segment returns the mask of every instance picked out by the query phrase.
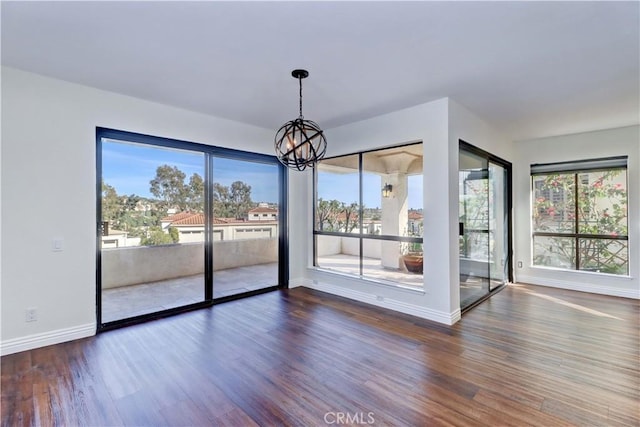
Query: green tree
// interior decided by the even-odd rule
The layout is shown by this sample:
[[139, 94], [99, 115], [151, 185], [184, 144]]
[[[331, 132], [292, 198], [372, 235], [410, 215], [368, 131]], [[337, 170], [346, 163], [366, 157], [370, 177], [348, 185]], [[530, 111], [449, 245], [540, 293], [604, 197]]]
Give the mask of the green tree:
[[[576, 251], [579, 251], [580, 269], [595, 270], [615, 274], [626, 274], [628, 270], [628, 256], [625, 242], [605, 237], [627, 236], [628, 231], [627, 218], [627, 192], [624, 178], [619, 176], [623, 170], [614, 169], [603, 171], [595, 171], [580, 173], [558, 173], [536, 176], [534, 180], [535, 196], [533, 212], [533, 231], [566, 234], [567, 237], [551, 237], [546, 239], [544, 248], [536, 248], [534, 255], [534, 262], [539, 265], [574, 265], [576, 261]], [[602, 238], [579, 237], [577, 245], [572, 236], [575, 232], [585, 236], [597, 236]]]
[[147, 232], [146, 236], [141, 239], [140, 246], [147, 246], [164, 245], [176, 243], [170, 234], [166, 233], [162, 230], [160, 226], [151, 226]]
[[109, 228], [115, 228], [120, 217], [121, 211], [121, 200], [113, 186], [106, 184], [103, 180], [102, 185], [102, 220], [109, 222]]
[[352, 232], [355, 227], [358, 226], [359, 220], [359, 204], [355, 202], [347, 205], [343, 202], [341, 205], [341, 209], [340, 211], [342, 215], [340, 215], [341, 228], [344, 228], [344, 232], [348, 233]]
[[193, 212], [204, 212], [204, 182], [202, 177], [199, 174], [195, 173], [189, 179], [186, 204], [187, 202], [187, 209]]
[[317, 227], [319, 231], [337, 231], [334, 227], [337, 223], [337, 216], [340, 211], [340, 203], [336, 200], [325, 200], [319, 197], [316, 212]]
[[230, 217], [230, 197], [229, 188], [219, 183], [213, 183], [213, 209], [215, 217]]
[[255, 205], [251, 198], [251, 186], [241, 181], [235, 181], [228, 187], [215, 182], [213, 185], [213, 204], [214, 216], [219, 217], [245, 218], [248, 215], [248, 211]]
[[460, 236], [459, 243], [459, 247], [460, 255], [467, 257], [478, 257], [483, 258], [489, 256], [489, 234], [477, 231], [482, 230], [488, 230], [489, 226], [489, 208], [490, 192], [488, 179], [480, 175], [476, 175], [470, 171], [465, 171], [462, 191], [464, 196], [459, 197], [459, 222], [463, 224], [464, 234]]
[[129, 196], [124, 196], [123, 199], [123, 209], [128, 212], [136, 210], [138, 202], [141, 200], [141, 197], [134, 194], [130, 194]]
[[230, 187], [230, 198], [231, 206], [234, 217], [238, 219], [248, 217], [248, 212], [254, 205], [251, 199], [251, 186], [241, 181], [234, 181]]
[[173, 227], [170, 226], [168, 230], [169, 235], [173, 243], [178, 243], [179, 241], [179, 232], [177, 228]]
[[164, 209], [176, 207], [183, 211], [186, 207], [186, 202], [188, 190], [184, 182], [186, 175], [175, 166], [170, 166], [165, 164], [160, 166], [156, 169], [156, 176], [150, 182], [150, 192], [156, 197], [162, 200], [162, 204]]
[[359, 224], [359, 204], [356, 202], [349, 204], [335, 200], [325, 200], [319, 197], [316, 209], [316, 218], [318, 230], [323, 231], [342, 231], [348, 233], [352, 232]]

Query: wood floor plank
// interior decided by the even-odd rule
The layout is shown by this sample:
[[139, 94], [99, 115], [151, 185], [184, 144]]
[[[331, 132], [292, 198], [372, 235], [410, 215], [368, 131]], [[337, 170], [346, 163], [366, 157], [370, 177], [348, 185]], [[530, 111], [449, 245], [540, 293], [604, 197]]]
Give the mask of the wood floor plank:
[[524, 424], [529, 424], [537, 426], [544, 426], [548, 427], [561, 426], [570, 426], [570, 423], [560, 418], [549, 415], [543, 411], [534, 409], [517, 401], [508, 398], [500, 394], [491, 392], [486, 390], [480, 390], [474, 397], [475, 401], [495, 410], [514, 420], [518, 420]]
[[304, 288], [269, 293], [110, 332], [80, 340], [1, 357], [1, 426], [180, 426], [187, 425], [256, 426], [295, 426], [326, 425], [340, 416], [350, 424], [373, 420], [376, 426], [639, 426], [640, 412], [640, 305], [639, 301], [526, 285], [511, 285], [468, 313], [455, 326], [447, 326]]
[[10, 355], [2, 357], [1, 374], [1, 384], [11, 384], [12, 389], [10, 395], [2, 393], [1, 402], [2, 425], [13, 426], [30, 426], [35, 422], [34, 418], [35, 414], [33, 410], [33, 374], [31, 356], [27, 351], [23, 353]]

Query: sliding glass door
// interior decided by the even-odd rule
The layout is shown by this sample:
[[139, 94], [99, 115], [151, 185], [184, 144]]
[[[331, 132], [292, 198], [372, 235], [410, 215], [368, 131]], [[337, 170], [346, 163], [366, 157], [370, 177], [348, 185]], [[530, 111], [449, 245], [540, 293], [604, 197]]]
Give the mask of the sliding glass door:
[[219, 298], [254, 291], [278, 285], [278, 248], [280, 231], [279, 220], [281, 209], [279, 198], [279, 168], [278, 164], [259, 163], [252, 161], [220, 157], [213, 157], [213, 192], [211, 216], [213, 220], [213, 296]]
[[489, 259], [490, 275], [490, 280], [489, 284], [490, 290], [497, 288], [505, 284], [509, 281], [509, 238], [510, 234], [509, 223], [509, 186], [508, 180], [509, 174], [506, 166], [489, 161], [489, 217], [490, 255]]
[[[205, 157], [203, 153], [134, 143], [106, 138], [102, 143], [102, 214], [100, 235], [102, 319], [105, 323], [164, 310], [204, 300], [204, 229], [203, 216]], [[186, 235], [185, 228], [177, 224], [192, 222]]]
[[286, 242], [283, 233], [286, 216], [284, 195], [286, 186], [284, 168], [274, 157], [107, 129], [98, 129], [97, 136], [98, 201], [97, 298], [99, 329], [140, 321], [172, 313], [210, 305], [215, 302], [285, 286], [287, 280], [285, 264]]
[[460, 304], [463, 309], [473, 305], [509, 281], [510, 271], [510, 164], [468, 144], [461, 142], [459, 156], [459, 242], [460, 264]]

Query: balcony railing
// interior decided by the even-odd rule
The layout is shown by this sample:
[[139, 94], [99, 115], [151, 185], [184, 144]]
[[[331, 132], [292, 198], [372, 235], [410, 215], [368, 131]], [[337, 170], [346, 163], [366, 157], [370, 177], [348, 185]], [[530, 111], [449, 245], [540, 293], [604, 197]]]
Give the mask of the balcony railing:
[[[179, 244], [156, 246], [141, 246], [106, 249], [102, 249], [102, 288], [106, 289], [196, 275], [204, 273], [204, 243], [185, 243]], [[213, 243], [213, 267], [215, 271], [262, 264], [275, 263], [278, 259], [278, 239], [274, 238], [256, 239], [217, 241]]]

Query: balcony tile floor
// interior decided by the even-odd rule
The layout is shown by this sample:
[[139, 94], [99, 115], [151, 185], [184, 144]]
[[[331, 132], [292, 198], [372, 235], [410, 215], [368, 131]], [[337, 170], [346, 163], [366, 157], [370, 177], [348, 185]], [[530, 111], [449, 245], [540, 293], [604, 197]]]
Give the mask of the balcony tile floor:
[[[363, 257], [363, 277], [384, 282], [389, 282], [394, 285], [399, 283], [404, 286], [418, 289], [422, 289], [423, 285], [423, 275], [411, 273], [400, 269], [392, 269], [383, 267], [380, 259]], [[351, 255], [339, 254], [326, 256], [318, 257], [318, 266], [324, 269], [355, 275], [359, 275], [359, 257]]]
[[[190, 304], [202, 301], [204, 297], [204, 274], [190, 276], [102, 290], [102, 319], [103, 323]], [[278, 263], [273, 263], [265, 264], [214, 271], [214, 298], [218, 298], [273, 286], [278, 283]]]
[[[202, 301], [204, 293], [204, 274], [102, 290], [102, 319], [103, 323], [190, 304]], [[238, 294], [275, 285], [278, 281], [278, 263], [271, 263], [223, 270], [214, 272], [214, 298]], [[363, 258], [363, 268], [366, 277], [383, 282], [396, 283], [415, 289], [423, 289], [423, 275], [410, 273], [405, 271], [382, 268], [379, 258]], [[359, 262], [357, 256], [339, 254], [319, 258], [319, 267], [342, 273], [359, 275]], [[461, 283], [460, 293], [463, 305], [485, 293], [485, 284], [480, 280], [467, 280]]]
[[[423, 289], [423, 275], [411, 273], [401, 269], [395, 270], [382, 267], [380, 259], [364, 257], [363, 260], [363, 272], [365, 277], [382, 282], [388, 282], [395, 285], [398, 284], [411, 288], [418, 289]], [[483, 278], [477, 277], [465, 276], [460, 278], [460, 296], [461, 306], [464, 307], [474, 302], [488, 293], [488, 280]], [[322, 268], [348, 274], [359, 275], [359, 261], [357, 256], [341, 254], [319, 257], [318, 264]]]

